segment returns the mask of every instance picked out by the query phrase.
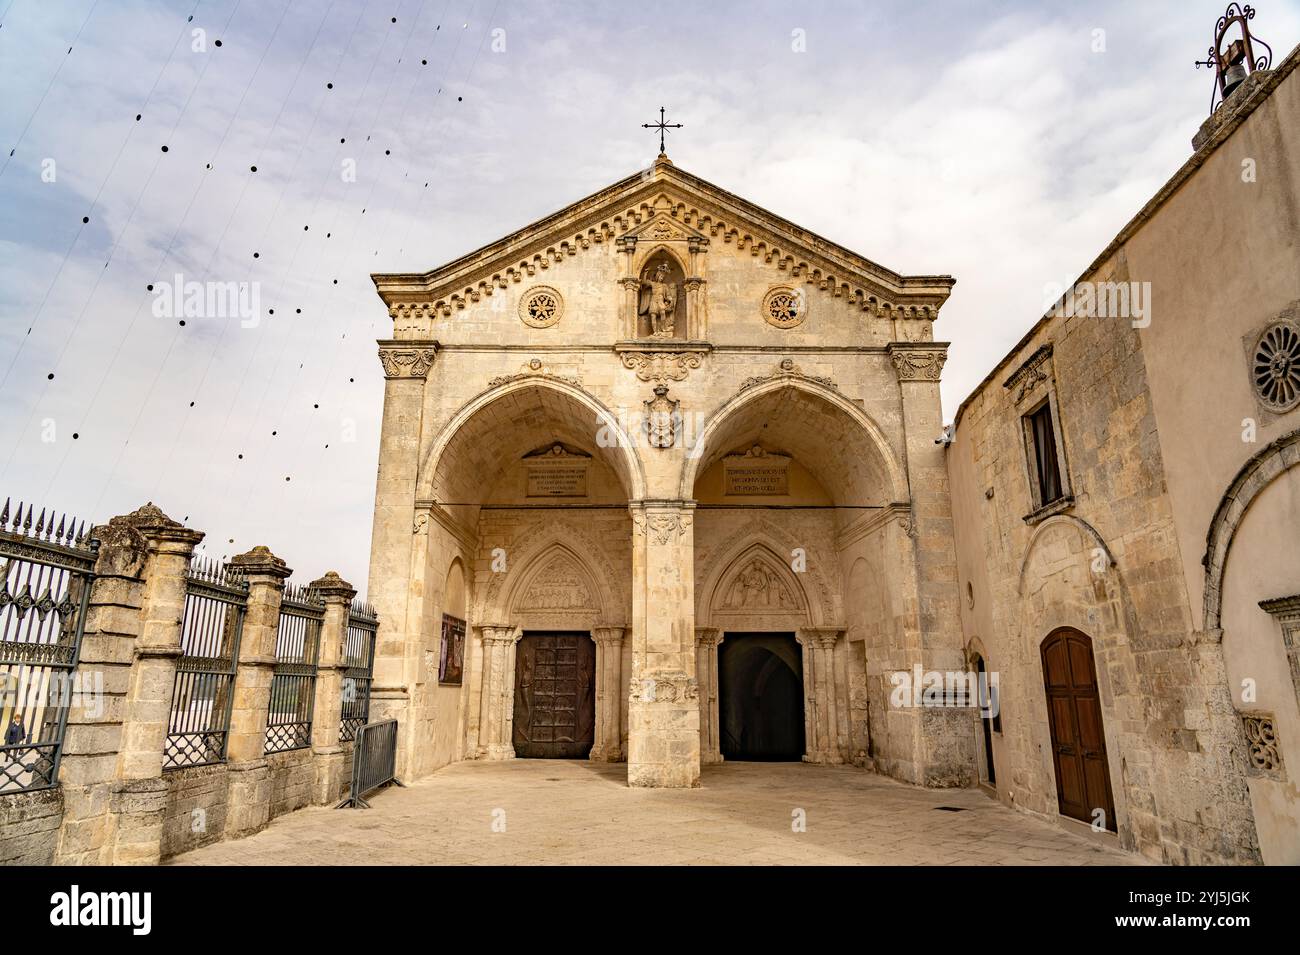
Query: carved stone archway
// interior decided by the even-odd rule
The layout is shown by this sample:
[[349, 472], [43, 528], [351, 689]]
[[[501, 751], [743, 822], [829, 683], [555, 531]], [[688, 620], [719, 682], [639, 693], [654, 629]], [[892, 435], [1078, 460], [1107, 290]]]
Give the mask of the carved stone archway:
[[478, 626], [483, 647], [483, 658], [479, 758], [508, 760], [516, 755], [512, 746], [515, 688], [516, 648], [526, 629], [588, 632], [596, 645], [596, 720], [594, 745], [589, 758], [598, 761], [618, 761], [625, 758], [622, 740], [625, 722], [623, 692], [623, 646], [626, 626], [624, 590], [613, 567], [599, 547], [583, 530], [567, 522], [559, 522], [515, 559], [509, 572], [495, 575], [486, 588], [479, 609], [479, 620], [502, 621]]
[[700, 686], [701, 762], [722, 762], [718, 651], [728, 632], [793, 632], [801, 650], [804, 694], [805, 762], [838, 763], [845, 761], [839, 744], [840, 704], [847, 705], [835, 661], [836, 646], [845, 633], [842, 627], [821, 625], [825, 620], [824, 607], [814, 610], [822, 601], [810, 599], [807, 582], [796, 575], [757, 529], [748, 528], [746, 541], [729, 548], [701, 583], [699, 619], [706, 625], [696, 627], [697, 674]]

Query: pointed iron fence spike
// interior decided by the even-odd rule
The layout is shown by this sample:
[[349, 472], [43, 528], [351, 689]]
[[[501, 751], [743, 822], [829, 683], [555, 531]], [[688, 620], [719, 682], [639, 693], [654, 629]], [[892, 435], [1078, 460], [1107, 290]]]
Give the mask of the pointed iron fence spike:
[[45, 514], [45, 509], [43, 508], [38, 519], [35, 530], [35, 536], [39, 539], [42, 535], [44, 530]]
[[0, 510], [0, 531], [8, 521], [10, 505], [10, 500], [7, 496], [2, 510]]
[[[66, 514], [60, 518], [57, 529], [54, 533], [54, 541], [57, 543], [61, 543], [64, 535], [64, 529], [66, 518]], [[51, 524], [53, 524], [53, 519], [51, 519]]]

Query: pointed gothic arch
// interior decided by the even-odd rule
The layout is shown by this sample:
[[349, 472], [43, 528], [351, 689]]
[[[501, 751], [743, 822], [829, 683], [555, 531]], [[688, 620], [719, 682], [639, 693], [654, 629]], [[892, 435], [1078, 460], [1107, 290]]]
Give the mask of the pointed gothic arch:
[[789, 554], [802, 543], [794, 540], [787, 531], [767, 519], [760, 518], [743, 527], [709, 553], [701, 574], [697, 570], [696, 607], [696, 621], [698, 627], [714, 627], [713, 614], [715, 596], [726, 586], [730, 573], [739, 571], [746, 557], [752, 553], [764, 556], [778, 567], [783, 579], [788, 581], [800, 597], [808, 626], [831, 626], [838, 617], [836, 609], [841, 604], [839, 589], [833, 588], [825, 570], [826, 562], [817, 550], [809, 550], [806, 555], [807, 563], [805, 572], [796, 575], [790, 568]]

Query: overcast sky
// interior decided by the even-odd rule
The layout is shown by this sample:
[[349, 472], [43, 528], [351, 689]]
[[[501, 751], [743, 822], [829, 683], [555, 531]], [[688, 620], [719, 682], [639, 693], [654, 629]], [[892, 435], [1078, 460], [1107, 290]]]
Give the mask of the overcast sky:
[[[670, 136], [674, 163], [901, 273], [952, 273], [958, 282], [935, 333], [953, 343], [942, 386], [946, 417], [1043, 312], [1045, 286], [1070, 283], [1184, 160], [1209, 104], [1212, 76], [1192, 66], [1208, 49], [1222, 0], [1074, 3], [528, 3], [512, 0], [0, 0], [0, 493], [101, 521], [150, 501], [207, 533], [206, 552], [220, 558], [265, 542], [307, 581], [332, 567], [365, 589], [383, 382], [374, 344], [391, 326], [367, 274], [432, 268], [644, 167], [658, 146], [640, 127], [664, 105], [686, 128]], [[189, 279], [260, 282], [262, 322], [155, 315], [149, 286], [179, 274]], [[1300, 41], [1300, 1], [1259, 0], [1253, 27], [1280, 59]], [[356, 182], [339, 176], [345, 159], [356, 160]], [[195, 51], [194, 29], [205, 30], [206, 51]]]

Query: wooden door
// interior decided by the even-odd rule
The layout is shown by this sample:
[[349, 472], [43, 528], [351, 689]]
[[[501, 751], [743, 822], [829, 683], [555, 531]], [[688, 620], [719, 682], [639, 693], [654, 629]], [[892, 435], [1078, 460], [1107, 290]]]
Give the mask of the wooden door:
[[517, 756], [539, 758], [587, 758], [594, 741], [594, 692], [595, 646], [590, 634], [584, 633], [524, 634], [517, 647], [512, 742]]
[[1095, 665], [1090, 638], [1078, 631], [1068, 628], [1052, 632], [1041, 647], [1059, 805], [1062, 814], [1090, 823], [1094, 822], [1094, 810], [1103, 810], [1105, 827], [1114, 832], [1116, 828], [1104, 734], [1095, 674]]

